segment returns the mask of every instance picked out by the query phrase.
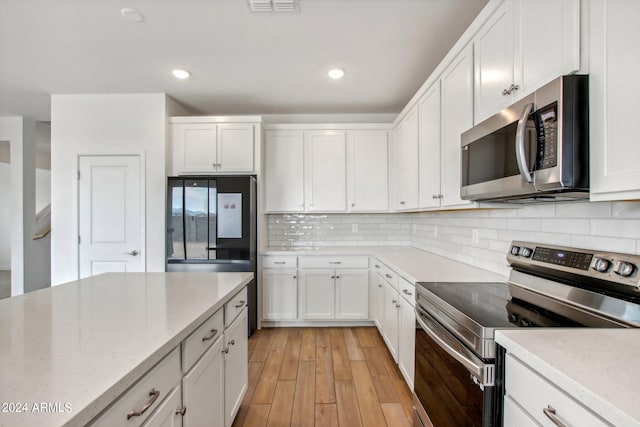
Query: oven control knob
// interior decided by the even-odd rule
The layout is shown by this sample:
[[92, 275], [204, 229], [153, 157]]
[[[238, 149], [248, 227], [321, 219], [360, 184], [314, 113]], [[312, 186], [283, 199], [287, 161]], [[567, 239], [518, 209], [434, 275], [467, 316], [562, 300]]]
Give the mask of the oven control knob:
[[520, 255], [527, 258], [531, 256], [532, 252], [531, 248], [523, 247], [520, 250]]
[[612, 263], [608, 260], [603, 258], [596, 258], [595, 263], [594, 261], [593, 269], [599, 272], [605, 272], [610, 268], [611, 264]]
[[627, 277], [631, 276], [634, 272], [636, 268], [634, 264], [627, 262], [620, 262], [616, 271], [615, 272], [619, 275], [623, 277]]
[[520, 251], [520, 247], [516, 246], [512, 246], [511, 251], [510, 251], [512, 255], [517, 256], [519, 255]]

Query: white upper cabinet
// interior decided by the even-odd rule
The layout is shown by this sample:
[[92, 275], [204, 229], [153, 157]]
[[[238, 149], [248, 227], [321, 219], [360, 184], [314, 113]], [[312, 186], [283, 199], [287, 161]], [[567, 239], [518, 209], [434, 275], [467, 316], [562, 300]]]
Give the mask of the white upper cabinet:
[[171, 119], [173, 158], [172, 173], [176, 175], [185, 174], [240, 173], [255, 173], [256, 139], [255, 135], [259, 134], [259, 126], [254, 123], [224, 123], [206, 122], [207, 117], [175, 117]]
[[506, 0], [491, 16], [474, 38], [475, 72], [474, 84], [475, 96], [475, 124], [482, 121], [547, 83], [557, 77], [577, 71], [580, 67], [580, 0]]
[[304, 140], [302, 131], [267, 131], [266, 136], [265, 163], [265, 177], [266, 183], [265, 198], [267, 212], [299, 212], [304, 210]]
[[337, 131], [314, 131], [305, 133], [306, 156], [305, 163], [305, 210], [310, 212], [321, 211], [344, 212], [346, 208], [346, 149], [345, 132]]
[[419, 180], [418, 171], [418, 142], [419, 138], [418, 121], [418, 108], [415, 106], [409, 110], [399, 125], [396, 131], [395, 148], [395, 165], [396, 177], [395, 186], [396, 204], [395, 206], [396, 210], [408, 210], [417, 209], [419, 204], [419, 193], [418, 184]]
[[439, 80], [430, 87], [421, 99], [418, 104], [420, 127], [419, 150], [419, 172], [420, 180], [419, 184], [420, 198], [420, 208], [436, 208], [440, 206], [441, 154], [441, 97], [440, 82]]
[[444, 72], [441, 79], [442, 101], [442, 130], [441, 193], [441, 206], [445, 207], [465, 205], [470, 205], [471, 201], [460, 199], [461, 176], [461, 134], [473, 126], [473, 47], [470, 43], [456, 58]]
[[507, 0], [499, 7], [481, 29], [474, 40], [475, 72], [475, 107], [476, 123], [480, 122], [510, 104], [512, 99], [509, 95], [509, 90], [515, 91], [513, 61], [514, 56], [513, 45], [514, 25], [512, 1]]
[[364, 212], [387, 211], [389, 206], [388, 201], [388, 132], [384, 130], [374, 130], [364, 131], [347, 131], [347, 187], [348, 211], [353, 212]]
[[637, 52], [640, 39], [640, 27], [637, 22], [640, 15], [640, 2], [633, 0], [591, 0], [590, 5], [590, 54], [590, 177], [591, 201], [640, 199], [640, 145], [636, 126], [637, 109], [634, 105], [640, 97], [640, 81], [634, 75], [634, 70], [640, 69], [640, 56]]

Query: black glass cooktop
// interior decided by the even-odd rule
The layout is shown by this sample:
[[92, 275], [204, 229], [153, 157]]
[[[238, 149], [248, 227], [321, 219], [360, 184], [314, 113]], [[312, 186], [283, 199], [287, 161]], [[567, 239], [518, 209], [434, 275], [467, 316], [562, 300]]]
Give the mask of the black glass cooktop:
[[[423, 282], [418, 284], [419, 289], [417, 299], [418, 304], [425, 299], [435, 304], [450, 316], [458, 319], [462, 317], [473, 322], [480, 328], [486, 330], [526, 327], [566, 327], [579, 326], [581, 325], [556, 313], [519, 299], [511, 297], [510, 284], [490, 282], [486, 283], [448, 282]], [[420, 292], [421, 287], [428, 292]], [[483, 336], [492, 335], [479, 332]]]

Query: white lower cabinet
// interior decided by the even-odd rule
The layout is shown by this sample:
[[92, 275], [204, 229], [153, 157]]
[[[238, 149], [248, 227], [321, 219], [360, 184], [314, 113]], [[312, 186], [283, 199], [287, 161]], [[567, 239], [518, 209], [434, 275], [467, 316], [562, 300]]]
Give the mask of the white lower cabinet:
[[264, 269], [262, 276], [262, 315], [264, 320], [294, 320], [298, 318], [298, 281], [296, 269]]
[[374, 320], [378, 329], [381, 334], [383, 334], [384, 312], [385, 303], [384, 284], [384, 280], [380, 274], [376, 274], [376, 285], [375, 290], [376, 294], [376, 307], [375, 316]]
[[359, 320], [368, 318], [368, 309], [369, 305], [368, 298], [368, 289], [369, 291], [368, 281], [369, 277], [368, 270], [354, 269], [335, 270], [336, 281], [335, 284], [335, 319]]
[[182, 414], [182, 410], [181, 387], [179, 386], [174, 388], [169, 395], [143, 425], [143, 427], [180, 427], [185, 425]]
[[313, 269], [311, 270], [300, 270], [300, 318], [307, 320], [314, 320], [333, 319], [335, 314], [335, 274], [334, 270]]
[[400, 286], [399, 311], [399, 323], [398, 328], [399, 332], [398, 357], [398, 362], [399, 368], [410, 388], [413, 389], [414, 378], [415, 344], [415, 323], [416, 325], [414, 305], [415, 303], [414, 291], [414, 285], [401, 278]]
[[224, 425], [224, 413], [223, 409], [224, 401], [224, 361], [222, 352], [224, 340], [221, 334], [216, 341], [202, 357], [182, 379], [182, 387], [184, 406], [189, 409], [185, 412], [183, 423], [185, 427], [196, 427], [205, 425], [220, 426]]
[[338, 269], [334, 270], [318, 269], [301, 269], [300, 274], [300, 318], [306, 320], [329, 320], [333, 319], [348, 320], [366, 320], [368, 316], [368, 270], [362, 269]]
[[[543, 376], [509, 353], [507, 353], [505, 367], [505, 408], [509, 405], [509, 410], [505, 410], [504, 426], [512, 426], [545, 425], [589, 426], [594, 427], [611, 425], [563, 391], [547, 380]], [[529, 422], [525, 415], [536, 422]]]
[[248, 386], [248, 340], [247, 336], [248, 326], [248, 309], [245, 307], [244, 309], [232, 324], [225, 330], [224, 339], [225, 345], [222, 351], [224, 355], [224, 426], [231, 427], [234, 418], [238, 411]]
[[386, 343], [393, 358], [397, 363], [398, 359], [398, 338], [399, 332], [398, 328], [399, 322], [399, 305], [397, 289], [384, 280], [383, 286], [384, 292], [383, 323], [383, 338]]

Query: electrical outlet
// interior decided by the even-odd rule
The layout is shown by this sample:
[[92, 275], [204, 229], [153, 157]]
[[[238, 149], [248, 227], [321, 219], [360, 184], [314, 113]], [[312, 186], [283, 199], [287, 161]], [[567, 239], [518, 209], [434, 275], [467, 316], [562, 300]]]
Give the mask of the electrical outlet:
[[352, 233], [357, 233], [358, 231], [358, 224], [352, 224]]

